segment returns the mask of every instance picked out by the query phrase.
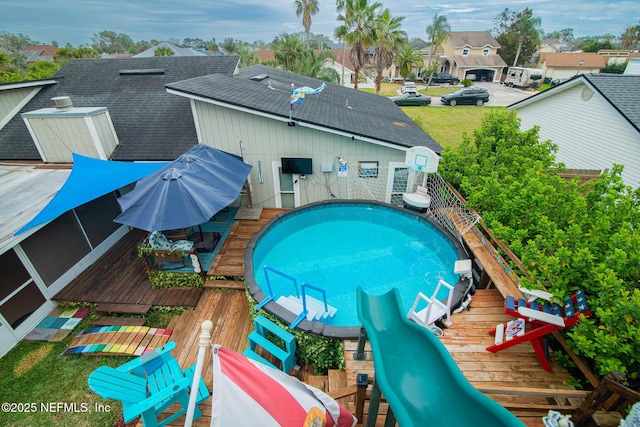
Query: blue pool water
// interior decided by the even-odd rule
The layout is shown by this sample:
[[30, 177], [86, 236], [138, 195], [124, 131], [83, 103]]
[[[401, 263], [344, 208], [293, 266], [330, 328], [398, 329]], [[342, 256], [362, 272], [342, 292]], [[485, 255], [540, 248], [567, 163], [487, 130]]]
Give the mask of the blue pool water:
[[[386, 205], [342, 202], [338, 203], [323, 203], [291, 212], [273, 222], [256, 242], [252, 255], [254, 280], [264, 293], [268, 294], [263, 266], [268, 266], [295, 278], [299, 287], [302, 281], [326, 290], [328, 304], [339, 309], [331, 325], [338, 326], [359, 326], [356, 307], [355, 288], [360, 285], [367, 293], [381, 294], [394, 287], [399, 288], [405, 310], [410, 308], [418, 292], [431, 296], [439, 280], [443, 279], [454, 286], [460, 278], [453, 273], [454, 263], [461, 258], [460, 249], [451, 235], [418, 215]], [[269, 275], [275, 297], [295, 294], [292, 283], [275, 275]], [[445, 290], [438, 299], [447, 298]], [[311, 291], [310, 295], [319, 299], [319, 295]]]

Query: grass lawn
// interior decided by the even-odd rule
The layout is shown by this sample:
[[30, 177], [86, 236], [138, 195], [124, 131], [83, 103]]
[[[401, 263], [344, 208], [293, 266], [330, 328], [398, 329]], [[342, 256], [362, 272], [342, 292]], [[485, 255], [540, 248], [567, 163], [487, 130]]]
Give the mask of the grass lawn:
[[[55, 343], [22, 341], [0, 360], [0, 401], [4, 405], [0, 415], [0, 426], [114, 427], [121, 414], [121, 406], [119, 402], [103, 399], [88, 388], [87, 379], [92, 371], [101, 365], [117, 366], [129, 361], [131, 357], [67, 356], [59, 356], [79, 330], [90, 327], [85, 319], [63, 342]], [[5, 403], [14, 404], [6, 411]]]
[[471, 106], [458, 106], [454, 107], [442, 106], [428, 106], [424, 107], [414, 106], [409, 107], [400, 107], [406, 114], [439, 144], [446, 148], [455, 148], [459, 146], [465, 133], [471, 135], [473, 131], [481, 126], [483, 116], [491, 111], [499, 110], [503, 110], [507, 107], [493, 107], [485, 106], [481, 107]]
[[[506, 107], [494, 107], [458, 106], [454, 107], [440, 106], [429, 106], [423, 107], [412, 106], [408, 107], [400, 107], [407, 115], [437, 142], [445, 148], [456, 148], [462, 141], [462, 137], [465, 133], [470, 135], [473, 131], [481, 126], [483, 116], [491, 110], [504, 109]], [[418, 90], [419, 92], [438, 99], [443, 94], [456, 91], [460, 87], [448, 87], [432, 86], [427, 89]], [[401, 84], [382, 82], [380, 95], [385, 97], [396, 96]], [[375, 94], [375, 89], [364, 88], [359, 90]]]

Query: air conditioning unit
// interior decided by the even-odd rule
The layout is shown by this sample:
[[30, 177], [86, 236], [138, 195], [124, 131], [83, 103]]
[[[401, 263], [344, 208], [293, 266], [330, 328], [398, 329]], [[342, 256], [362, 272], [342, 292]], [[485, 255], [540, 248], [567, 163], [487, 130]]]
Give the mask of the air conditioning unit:
[[55, 97], [51, 98], [52, 106], [57, 109], [62, 110], [67, 110], [73, 107], [73, 105], [70, 97], [68, 96], [58, 96], [60, 97]]

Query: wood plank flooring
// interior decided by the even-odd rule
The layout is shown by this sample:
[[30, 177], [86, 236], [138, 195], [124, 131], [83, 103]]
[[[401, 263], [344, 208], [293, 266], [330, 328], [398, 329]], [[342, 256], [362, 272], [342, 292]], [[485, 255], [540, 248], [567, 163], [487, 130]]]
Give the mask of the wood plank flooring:
[[[504, 313], [504, 299], [497, 289], [478, 290], [471, 303], [471, 310], [452, 315], [453, 325], [446, 330], [441, 340], [467, 379], [477, 388], [481, 390], [499, 387], [516, 388], [555, 389], [572, 389], [563, 383], [571, 377], [565, 369], [554, 363], [552, 373], [543, 370], [530, 343], [525, 343], [494, 354], [485, 350], [493, 341], [493, 337], [487, 334], [498, 323], [513, 319]], [[542, 426], [542, 417], [550, 407], [546, 397], [527, 395], [486, 394], [509, 409], [529, 426]], [[357, 347], [357, 340], [344, 341], [347, 380], [350, 385], [355, 384], [357, 373], [364, 373], [374, 377], [374, 367], [369, 342], [365, 348], [366, 361], [355, 361], [353, 356]], [[425, 354], [425, 364], [429, 359]]]
[[83, 272], [52, 299], [59, 301], [78, 301], [94, 303], [125, 304], [137, 304], [142, 305], [195, 307], [203, 290], [195, 288], [156, 289], [152, 288], [147, 276], [144, 263], [137, 255], [137, 247], [145, 237], [147, 233], [140, 230], [132, 230], [97, 261]]

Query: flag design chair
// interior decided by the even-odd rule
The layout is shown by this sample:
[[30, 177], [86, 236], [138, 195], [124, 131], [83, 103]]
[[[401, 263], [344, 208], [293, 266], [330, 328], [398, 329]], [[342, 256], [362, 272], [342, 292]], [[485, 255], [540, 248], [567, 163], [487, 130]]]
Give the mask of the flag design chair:
[[559, 304], [546, 302], [542, 304], [534, 301], [527, 301], [523, 299], [517, 299], [509, 295], [505, 300], [505, 313], [524, 321], [525, 333], [520, 332], [516, 334], [504, 334], [505, 325], [501, 324], [495, 329], [488, 332], [496, 337], [494, 344], [487, 347], [486, 350], [495, 353], [525, 342], [531, 342], [537, 356], [543, 368], [552, 373], [545, 341], [545, 335], [572, 326], [580, 321], [580, 314], [588, 317], [592, 315], [588, 309], [585, 295], [583, 290], [578, 290], [560, 306]]

